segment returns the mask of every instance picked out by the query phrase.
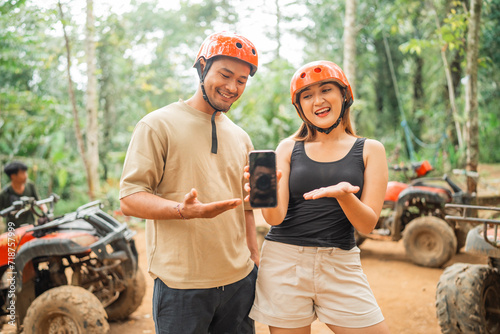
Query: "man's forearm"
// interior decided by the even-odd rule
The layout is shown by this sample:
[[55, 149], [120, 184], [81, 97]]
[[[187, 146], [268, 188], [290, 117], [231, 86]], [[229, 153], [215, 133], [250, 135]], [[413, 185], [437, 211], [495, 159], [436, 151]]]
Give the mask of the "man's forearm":
[[165, 199], [147, 192], [138, 192], [123, 198], [120, 200], [121, 210], [125, 215], [139, 218], [156, 220], [179, 219], [181, 218], [176, 208], [177, 202]]
[[255, 220], [253, 210], [245, 210], [246, 233], [247, 245], [249, 249], [251, 254], [251, 258], [256, 264], [258, 267], [260, 260], [260, 254], [258, 246], [256, 233]]

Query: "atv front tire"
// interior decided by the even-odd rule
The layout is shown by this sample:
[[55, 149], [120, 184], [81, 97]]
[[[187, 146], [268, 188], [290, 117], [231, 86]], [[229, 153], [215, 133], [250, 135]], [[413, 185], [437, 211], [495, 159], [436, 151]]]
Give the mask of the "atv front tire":
[[101, 303], [92, 293], [81, 287], [68, 285], [66, 286], [60, 286], [46, 291], [35, 299], [29, 308], [23, 323], [25, 334], [46, 333], [93, 334], [98, 334], [109, 333], [109, 325], [106, 319], [106, 313]]
[[453, 230], [444, 220], [433, 216], [423, 216], [412, 220], [407, 226], [403, 233], [403, 240], [407, 255], [412, 262], [420, 266], [436, 268], [440, 267], [446, 263], [456, 253], [457, 245], [457, 240]]
[[500, 275], [497, 270], [486, 265], [476, 265], [459, 263], [446, 268], [441, 277], [437, 286], [436, 297], [436, 310], [438, 321], [443, 334], [461, 333], [490, 334], [496, 333], [500, 333], [500, 316], [497, 311], [500, 310]]
[[117, 299], [112, 303], [105, 308], [107, 313], [109, 321], [124, 320], [131, 314], [141, 305], [142, 300], [145, 293], [145, 279], [143, 273], [138, 269], [134, 278], [127, 280], [127, 285], [126, 289], [122, 291]]

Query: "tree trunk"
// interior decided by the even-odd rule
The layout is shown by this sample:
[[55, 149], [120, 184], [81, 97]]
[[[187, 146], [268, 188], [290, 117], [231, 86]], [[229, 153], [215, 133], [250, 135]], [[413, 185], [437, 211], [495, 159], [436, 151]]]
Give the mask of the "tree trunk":
[[[440, 42], [444, 45], [441, 49], [441, 56], [443, 63], [447, 82], [449, 99], [456, 131], [459, 148], [463, 148], [463, 137], [459, 119], [458, 111], [456, 106], [454, 85], [453, 84], [452, 73], [447, 59], [446, 52], [447, 47], [444, 42], [440, 34], [439, 35]], [[435, 22], [437, 27], [440, 32], [441, 26], [439, 20], [436, 10], [434, 8], [435, 18]]]
[[98, 127], [98, 115], [97, 111], [98, 107], [97, 92], [96, 63], [96, 58], [95, 27], [93, 11], [93, 0], [87, 0], [86, 42], [87, 76], [86, 107], [87, 115], [87, 129], [86, 133], [87, 155], [89, 166], [89, 193], [92, 200], [99, 191], [99, 176], [98, 172], [99, 162], [99, 153], [98, 138], [99, 134]]
[[98, 66], [101, 70], [101, 76], [99, 94], [100, 95], [99, 100], [103, 101], [102, 109], [102, 132], [101, 141], [99, 147], [100, 165], [103, 169], [103, 173], [102, 176], [104, 180], [108, 180], [108, 165], [106, 158], [112, 147], [113, 121], [115, 118], [115, 101], [114, 86], [112, 68], [112, 62], [109, 62], [106, 56], [98, 58]]
[[90, 192], [90, 174], [89, 163], [85, 151], [85, 147], [80, 125], [76, 100], [73, 88], [73, 83], [70, 70], [71, 68], [71, 52], [69, 39], [66, 32], [66, 27], [64, 15], [60, 1], [59, 0], [58, 5], [62, 24], [65, 43], [67, 62], [68, 88], [69, 93], [72, 107], [72, 112], [74, 120], [75, 138], [76, 136], [78, 150], [83, 162], [87, 176], [87, 181], [89, 188], [89, 197], [93, 199], [93, 195]]
[[357, 32], [355, 23], [356, 21], [356, 12], [357, 0], [346, 0], [346, 5], [344, 25], [344, 46], [343, 65], [343, 69], [348, 80], [355, 95], [356, 73], [356, 40]]
[[280, 7], [279, 2], [279, 0], [275, 0], [276, 12], [276, 20], [277, 18], [275, 37], [277, 43], [276, 54], [276, 59], [280, 59], [281, 39], [281, 26], [282, 16]]
[[[425, 116], [418, 111], [423, 109], [425, 105], [424, 90], [423, 84], [424, 82], [423, 76], [424, 68], [424, 58], [417, 54], [413, 56], [415, 63], [415, 69], [413, 77], [413, 104], [412, 117], [417, 120], [416, 124], [424, 124], [425, 120]], [[417, 137], [420, 137], [423, 130], [422, 127], [418, 127], [412, 130]], [[421, 116], [415, 116], [419, 114]]]
[[[467, 122], [467, 147], [466, 154], [467, 162], [466, 169], [469, 171], [477, 171], [479, 156], [478, 110], [477, 89], [478, 58], [479, 46], [480, 17], [481, 15], [482, 0], [471, 0], [470, 16], [468, 24], [467, 49], [467, 62], [466, 75], [467, 79], [466, 88], [466, 101], [465, 110]], [[468, 192], [473, 193], [477, 191], [477, 183], [475, 178], [467, 176], [467, 188]]]
[[464, 61], [464, 57], [463, 53], [459, 50], [455, 52], [454, 57], [450, 65], [452, 74], [452, 79], [454, 88], [455, 96], [459, 96], [460, 92], [459, 88], [461, 84], [461, 79], [463, 75], [462, 70], [462, 62]]

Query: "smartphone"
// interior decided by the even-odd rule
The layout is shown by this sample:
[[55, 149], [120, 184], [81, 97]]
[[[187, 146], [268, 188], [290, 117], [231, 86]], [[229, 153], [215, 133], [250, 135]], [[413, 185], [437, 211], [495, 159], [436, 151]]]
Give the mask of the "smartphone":
[[251, 186], [250, 197], [250, 205], [254, 208], [268, 208], [277, 206], [277, 187], [276, 164], [276, 155], [274, 151], [270, 150], [257, 150], [249, 152], [250, 188]]

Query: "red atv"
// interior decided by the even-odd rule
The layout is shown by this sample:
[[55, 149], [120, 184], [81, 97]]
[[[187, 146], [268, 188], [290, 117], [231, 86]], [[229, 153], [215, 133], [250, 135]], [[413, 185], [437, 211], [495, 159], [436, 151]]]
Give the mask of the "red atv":
[[412, 172], [416, 175], [415, 179], [408, 183], [392, 181], [388, 183], [383, 209], [373, 233], [367, 234], [362, 234], [356, 231], [356, 241], [359, 246], [367, 238], [378, 240], [386, 240], [397, 241], [403, 238], [406, 254], [415, 264], [427, 267], [442, 267], [459, 249], [465, 245], [465, 241], [470, 225], [457, 225], [446, 221], [444, 217], [455, 209], [445, 209], [445, 203], [469, 204], [472, 198], [466, 193], [446, 175], [440, 178], [424, 177], [433, 169], [428, 161], [419, 163], [413, 164], [410, 168], [392, 167], [395, 171]]
[[[107, 320], [123, 320], [139, 307], [145, 291], [144, 275], [138, 269], [138, 255], [133, 238], [135, 232], [102, 211], [99, 201], [89, 203], [62, 217], [53, 218], [54, 203], [59, 199], [55, 194], [46, 199], [37, 201], [32, 198], [23, 197], [10, 207], [0, 211], [0, 215], [6, 217], [14, 212], [18, 215], [29, 210], [39, 217], [35, 226], [31, 225], [16, 228], [12, 222], [7, 223], [7, 231], [0, 236], [0, 315], [4, 316], [7, 325], [17, 326], [18, 333], [24, 328], [24, 333], [109, 333], [109, 325]], [[48, 213], [44, 213], [41, 209], [42, 205], [49, 205]]]

